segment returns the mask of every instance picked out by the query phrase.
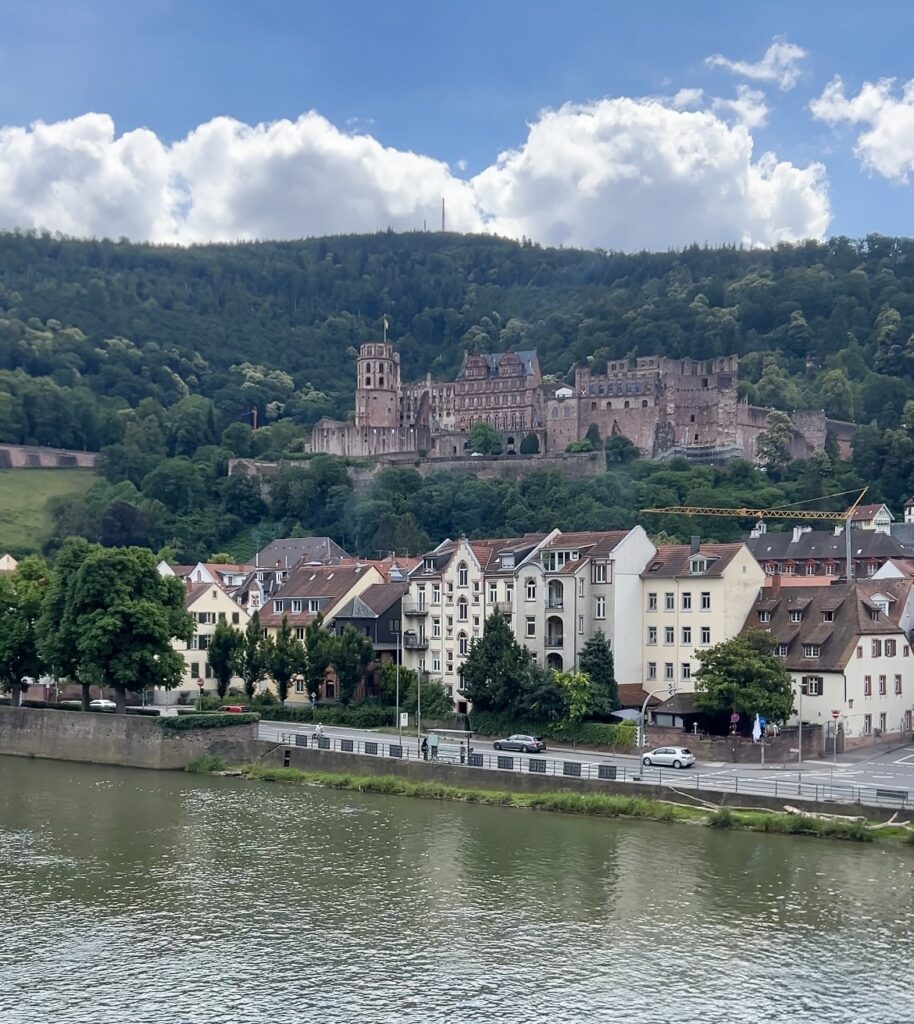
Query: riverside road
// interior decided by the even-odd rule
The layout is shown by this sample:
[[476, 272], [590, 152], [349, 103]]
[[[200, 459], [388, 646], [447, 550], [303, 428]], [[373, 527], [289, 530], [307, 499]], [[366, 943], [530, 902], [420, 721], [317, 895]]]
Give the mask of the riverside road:
[[[581, 777], [597, 779], [600, 766], [614, 766], [619, 780], [640, 783], [661, 783], [684, 789], [702, 789], [800, 799], [818, 799], [911, 807], [914, 803], [914, 745], [883, 752], [856, 752], [833, 759], [805, 761], [800, 765], [793, 764], [762, 767], [760, 763], [698, 762], [695, 767], [678, 771], [671, 768], [642, 768], [636, 755], [614, 754], [549, 745], [543, 755], [514, 754], [510, 768], [505, 761], [500, 765], [491, 741], [472, 739], [472, 752], [483, 755], [484, 761], [479, 767], [496, 770], [531, 771], [530, 759], [546, 760], [545, 774], [577, 774], [577, 769], [565, 769], [565, 764], [581, 764]], [[379, 744], [378, 754], [385, 755], [390, 745], [399, 743], [396, 733], [338, 727], [324, 727], [324, 735], [334, 749], [342, 749], [341, 741], [352, 741], [352, 752], [362, 752], [365, 741]], [[260, 722], [259, 738], [264, 741], [295, 743], [298, 735], [311, 745], [315, 727], [296, 723]], [[420, 756], [415, 733], [402, 733], [403, 758], [414, 759]]]

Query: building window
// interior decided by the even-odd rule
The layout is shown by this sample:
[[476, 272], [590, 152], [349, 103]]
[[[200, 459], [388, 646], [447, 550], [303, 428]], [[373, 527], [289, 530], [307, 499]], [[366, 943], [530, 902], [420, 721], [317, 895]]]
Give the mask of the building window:
[[536, 635], [536, 621], [535, 617], [526, 617], [526, 627], [525, 634], [526, 638], [534, 638]]
[[692, 632], [691, 627], [686, 626], [682, 628], [682, 644], [687, 646], [692, 644]]
[[303, 608], [302, 599], [293, 599], [291, 602], [291, 611], [294, 613], [301, 613]]
[[863, 656], [863, 649], [862, 645], [858, 645], [856, 649], [856, 657], [861, 660]]
[[535, 578], [529, 577], [525, 581], [525, 592], [527, 601], [536, 601], [536, 582]]
[[657, 627], [651, 626], [648, 629], [647, 641], [648, 645], [656, 645], [657, 641]]
[[805, 567], [805, 574], [808, 576], [814, 576], [816, 568], [814, 563], [808, 563]]
[[701, 627], [701, 644], [706, 646], [711, 644], [711, 632], [710, 627]]
[[872, 693], [872, 680], [871, 675], [864, 675], [864, 696], [870, 696]]
[[505, 598], [507, 603], [513, 603], [513, 583], [505, 583]]
[[675, 597], [674, 593], [668, 592], [665, 595], [665, 608], [667, 611], [671, 611], [675, 610]]
[[776, 646], [776, 655], [782, 658], [786, 658], [788, 654], [788, 644], [781, 643]]
[[811, 696], [821, 696], [823, 691], [823, 683], [821, 677], [813, 676], [803, 676], [801, 683], [801, 691], [804, 695]]
[[466, 588], [468, 585], [468, 568], [466, 562], [462, 562], [458, 564], [457, 573], [457, 586], [461, 588]]
[[432, 618], [432, 638], [440, 638], [441, 634], [441, 621], [440, 617], [438, 618]]
[[579, 636], [584, 634], [584, 627], [585, 621], [583, 615], [578, 615], [578, 632]]
[[488, 602], [492, 604], [496, 603], [497, 599], [497, 583], [490, 583], [488, 587]]
[[206, 679], [211, 679], [213, 676], [211, 665], [207, 661], [204, 666], [204, 674]]
[[885, 712], [881, 712], [879, 716], [879, 729], [881, 734], [884, 734], [886, 731], [887, 720], [887, 716]]
[[297, 640], [304, 640], [305, 636], [305, 627], [300, 626], [295, 628], [295, 636]]
[[761, 611], [758, 613], [759, 623], [769, 623], [771, 618], [770, 612], [766, 611]]
[[897, 652], [897, 642], [893, 639], [885, 639], [885, 657], [895, 657]]
[[446, 653], [445, 669], [446, 673], [451, 674], [453, 673], [453, 652], [449, 650]]
[[709, 611], [711, 608], [711, 596], [710, 592], [701, 592], [701, 611]]
[[863, 734], [868, 736], [872, 734], [872, 715], [867, 713], [864, 717], [863, 730]]
[[593, 564], [592, 582], [604, 584], [608, 582], [608, 578], [607, 563], [602, 562], [598, 562]]
[[237, 625], [240, 621], [240, 613], [236, 611], [232, 613], [232, 623]]
[[894, 691], [896, 695], [902, 695], [902, 677], [899, 673], [894, 676]]
[[605, 619], [606, 605], [606, 599], [602, 596], [595, 597], [595, 619]]
[[648, 611], [657, 611], [657, 594], [653, 592], [648, 594]]
[[656, 680], [657, 676], [657, 663], [653, 661], [649, 661], [647, 664], [647, 676], [648, 680]]
[[[285, 608], [285, 600], [274, 600], [274, 613], [282, 613]], [[199, 618], [201, 622], [205, 621], [204, 616], [209, 613], [200, 613]]]
[[458, 633], [458, 655], [462, 657], [466, 656], [468, 652], [468, 638], [465, 632], [462, 631]]
[[686, 681], [691, 679], [691, 665], [688, 661], [681, 664], [681, 679]]
[[423, 565], [423, 572], [433, 572], [435, 568], [435, 561], [434, 557], [424, 558]]
[[785, 575], [792, 576], [796, 575], [796, 567], [795, 563], [786, 563], [783, 570]]
[[431, 604], [440, 604], [441, 596], [441, 589], [440, 584], [432, 584], [431, 593]]
[[199, 662], [192, 662], [190, 666], [190, 671], [191, 677], [196, 679], [200, 678], [200, 671]]
[[878, 678], [879, 691], [879, 695], [886, 695], [887, 691], [887, 679], [886, 675], [881, 674]]
[[309, 613], [316, 613], [320, 612], [321, 608], [321, 599], [317, 598], [309, 599], [308, 604], [308, 609]]
[[818, 658], [820, 653], [820, 645], [816, 644], [803, 644], [803, 654], [804, 658]]
[[882, 643], [880, 639], [872, 639], [871, 644], [871, 654], [873, 658], [880, 657], [882, 652]]
[[670, 681], [674, 680], [674, 667], [673, 663], [665, 663], [664, 668], [665, 673], [664, 677], [666, 681]]
[[436, 655], [433, 655], [432, 662], [432, 671], [437, 673], [441, 671], [441, 663], [440, 656]]
[[825, 610], [822, 614], [823, 618], [823, 622], [834, 622], [834, 612], [831, 610]]
[[465, 597], [461, 596], [457, 603], [457, 617], [458, 621], [464, 622], [468, 621], [468, 603]]
[[306, 681], [301, 678], [297, 678], [295, 684], [295, 692], [298, 694], [304, 694], [306, 691]]
[[692, 606], [691, 599], [691, 592], [684, 592], [681, 596], [681, 607], [682, 611], [690, 611]]
[[798, 623], [802, 621], [802, 612], [799, 610], [790, 610], [788, 614], [789, 620], [792, 623]]
[[835, 566], [832, 562], [825, 565], [825, 576], [835, 576]]
[[585, 581], [583, 577], [580, 577], [578, 581], [578, 597], [584, 597], [584, 593]]
[[665, 645], [672, 645], [675, 641], [674, 627], [666, 626], [664, 632], [664, 641]]
[[707, 569], [708, 563], [706, 559], [702, 557], [694, 557], [690, 559], [690, 574], [694, 575], [703, 574]]

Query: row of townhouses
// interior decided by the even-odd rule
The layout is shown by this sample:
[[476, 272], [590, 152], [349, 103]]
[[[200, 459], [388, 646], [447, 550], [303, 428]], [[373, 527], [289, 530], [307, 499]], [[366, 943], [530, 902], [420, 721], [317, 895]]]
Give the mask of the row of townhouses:
[[[844, 578], [843, 539], [828, 531], [799, 530], [769, 535], [757, 527], [744, 543], [655, 546], [640, 525], [627, 531], [524, 534], [520, 537], [482, 540], [448, 539], [416, 559], [355, 560], [326, 537], [276, 541], [247, 565], [159, 566], [185, 579], [187, 607], [198, 626], [194, 639], [180, 648], [185, 660], [185, 695], [216, 686], [205, 652], [219, 620], [244, 629], [255, 610], [266, 633], [276, 633], [286, 617], [299, 639], [318, 616], [332, 632], [351, 626], [370, 637], [379, 661], [392, 660], [441, 680], [463, 712], [462, 669], [473, 642], [494, 610], [506, 617], [515, 635], [543, 665], [557, 669], [576, 669], [584, 644], [600, 630], [611, 640], [623, 704], [635, 707], [651, 694], [658, 703], [668, 696], [693, 694], [699, 653], [753, 626], [768, 630], [795, 683], [798, 709], [806, 722], [825, 725], [837, 716], [847, 739], [910, 732], [914, 695], [914, 663], [910, 643], [914, 626], [914, 537], [896, 536], [884, 506], [866, 506], [853, 532], [853, 582]], [[318, 696], [328, 701], [337, 697], [331, 672]], [[289, 696], [292, 703], [312, 699], [301, 681]], [[671, 713], [669, 724], [683, 724], [683, 714]]]

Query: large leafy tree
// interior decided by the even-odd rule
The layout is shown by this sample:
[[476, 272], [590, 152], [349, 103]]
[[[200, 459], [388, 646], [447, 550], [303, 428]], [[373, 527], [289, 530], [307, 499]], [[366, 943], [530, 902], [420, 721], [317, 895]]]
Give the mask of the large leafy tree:
[[239, 646], [238, 662], [239, 672], [244, 681], [245, 691], [249, 699], [254, 696], [257, 683], [262, 680], [268, 668], [269, 646], [260, 623], [259, 612], [255, 609], [245, 629], [242, 642]]
[[320, 695], [327, 670], [331, 664], [333, 659], [335, 646], [334, 639], [323, 627], [323, 618], [320, 614], [305, 627], [304, 645], [306, 654], [305, 661], [305, 676], [309, 693]]
[[37, 679], [46, 666], [39, 649], [38, 623], [49, 579], [48, 568], [44, 560], [35, 555], [22, 560], [13, 573], [0, 573], [0, 690], [10, 693], [12, 706], [19, 706], [23, 686], [31, 679]]
[[695, 675], [695, 703], [698, 708], [709, 713], [735, 712], [751, 716], [759, 715], [775, 722], [784, 722], [793, 711], [793, 691], [791, 677], [782, 660], [773, 655], [773, 641], [768, 633], [759, 629], [751, 629], [710, 649], [698, 652], [696, 656], [701, 664]]
[[88, 553], [68, 582], [65, 614], [75, 631], [78, 658], [76, 668], [79, 680], [113, 688], [117, 712], [125, 713], [127, 691], [141, 691], [150, 685], [171, 688], [180, 682], [184, 666], [183, 657], [171, 646], [174, 640], [189, 640], [193, 633], [193, 621], [184, 608], [185, 590], [178, 579], [160, 575], [152, 552], [137, 548], [104, 549], [96, 548]]
[[579, 656], [579, 669], [588, 676], [592, 684], [592, 698], [591, 713], [596, 716], [606, 716], [619, 707], [618, 688], [614, 673], [614, 657], [610, 641], [602, 630], [598, 630], [584, 645]]
[[304, 645], [296, 637], [286, 615], [284, 614], [281, 626], [273, 640], [272, 644], [267, 653], [267, 669], [276, 685], [280, 702], [284, 703], [288, 696], [290, 682], [295, 676], [304, 674], [306, 657]]
[[463, 669], [463, 693], [477, 711], [516, 711], [524, 702], [522, 698], [533, 663], [533, 656], [527, 649], [518, 644], [504, 616], [496, 610], [485, 622], [482, 636], [472, 642]]
[[238, 673], [240, 656], [244, 642], [243, 634], [224, 621], [219, 621], [211, 638], [207, 654], [217, 685], [217, 692], [220, 698], [225, 698], [233, 677]]
[[468, 436], [469, 451], [495, 455], [501, 454], [503, 447], [501, 435], [490, 425], [482, 420], [472, 426]]
[[350, 704], [360, 683], [364, 680], [365, 674], [374, 656], [373, 646], [368, 638], [350, 625], [347, 624], [334, 640], [332, 651], [332, 663], [339, 687], [339, 699], [344, 704]]

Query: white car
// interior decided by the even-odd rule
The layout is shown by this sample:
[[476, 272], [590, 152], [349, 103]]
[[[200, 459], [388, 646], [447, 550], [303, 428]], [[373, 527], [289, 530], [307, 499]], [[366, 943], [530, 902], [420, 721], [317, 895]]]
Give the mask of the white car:
[[667, 746], [655, 749], [643, 755], [641, 763], [645, 766], [670, 766], [677, 769], [695, 766], [696, 758], [688, 748]]
[[98, 699], [90, 701], [89, 706], [90, 709], [103, 710], [112, 710], [116, 708], [115, 702], [107, 699]]

